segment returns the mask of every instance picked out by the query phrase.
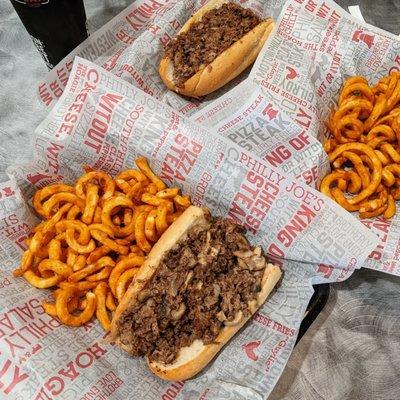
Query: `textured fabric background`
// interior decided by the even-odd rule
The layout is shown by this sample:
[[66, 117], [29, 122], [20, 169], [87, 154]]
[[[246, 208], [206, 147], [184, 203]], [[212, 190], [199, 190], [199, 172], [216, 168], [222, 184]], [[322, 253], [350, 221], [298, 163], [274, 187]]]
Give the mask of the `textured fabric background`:
[[[295, 349], [281, 378], [270, 399], [343, 400], [400, 400], [400, 278], [394, 277], [368, 270], [362, 270], [355, 273], [348, 281], [331, 286], [330, 296], [327, 305]], [[6, 179], [5, 168], [11, 163], [28, 161], [31, 156], [31, 133], [47, 112], [39, 104], [35, 95], [36, 83], [46, 72], [46, 67], [8, 1], [0, 0], [0, 180]], [[371, 0], [338, 1], [344, 7], [358, 4], [366, 21], [396, 34], [400, 34], [400, 0], [383, 1]], [[128, 5], [131, 0], [85, 0], [89, 30], [93, 31], [102, 25]]]

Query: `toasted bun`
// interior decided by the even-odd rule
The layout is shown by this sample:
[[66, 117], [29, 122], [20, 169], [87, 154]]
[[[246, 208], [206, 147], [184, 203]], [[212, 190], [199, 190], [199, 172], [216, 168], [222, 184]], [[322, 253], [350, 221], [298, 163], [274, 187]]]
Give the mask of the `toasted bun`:
[[[163, 379], [177, 381], [189, 379], [201, 371], [215, 356], [236, 332], [238, 332], [247, 321], [264, 302], [280, 279], [282, 274], [280, 268], [272, 264], [268, 264], [262, 279], [262, 286], [257, 298], [249, 303], [251, 314], [236, 325], [224, 327], [216, 338], [215, 343], [206, 345], [200, 340], [196, 340], [189, 346], [181, 348], [174, 363], [168, 364], [148, 361], [148, 366], [152, 372]], [[111, 331], [112, 337], [116, 344], [126, 351], [130, 352], [129, 344], [124, 344], [120, 339], [118, 328], [119, 322], [125, 311], [133, 308], [137, 302], [137, 296], [145, 286], [147, 281], [151, 279], [164, 255], [178, 242], [185, 238], [188, 232], [192, 227], [206, 223], [206, 211], [192, 205], [185, 211], [161, 237], [150, 252], [148, 257], [138, 273], [134, 282], [129, 288], [118, 307], [113, 317]]]
[[[255, 61], [262, 47], [273, 28], [274, 24], [272, 19], [267, 19], [259, 24], [227, 49], [217, 56], [215, 60], [210, 64], [205, 66], [194, 75], [187, 80], [181, 87], [177, 87], [174, 82], [173, 76], [174, 69], [172, 61], [166, 55], [161, 59], [159, 69], [160, 76], [165, 84], [169, 89], [181, 94], [192, 97], [198, 97], [206, 95], [214, 91], [223, 86], [237, 76]], [[211, 0], [206, 5], [201, 8], [187, 21], [178, 34], [188, 31], [193, 23], [200, 21], [205, 13], [214, 8], [217, 8], [229, 1], [223, 0]]]

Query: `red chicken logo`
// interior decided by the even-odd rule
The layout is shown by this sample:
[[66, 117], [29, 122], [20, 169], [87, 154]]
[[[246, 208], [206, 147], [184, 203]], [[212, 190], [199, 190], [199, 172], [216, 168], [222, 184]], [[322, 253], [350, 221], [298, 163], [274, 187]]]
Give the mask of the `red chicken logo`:
[[11, 187], [5, 187], [7, 188], [3, 188], [3, 192], [6, 197], [9, 197], [15, 194], [15, 193], [14, 189], [13, 191]]
[[292, 80], [299, 76], [298, 72], [293, 68], [288, 66], [286, 66], [286, 68], [288, 71], [287, 76], [286, 74], [286, 79]]
[[273, 108], [271, 103], [269, 103], [265, 108], [262, 113], [267, 116], [268, 116], [269, 120], [275, 119], [274, 118], [277, 116], [278, 112], [279, 111]]
[[51, 178], [51, 175], [48, 175], [39, 173], [37, 174], [28, 174], [27, 176], [27, 180], [34, 185], [35, 185], [40, 181], [44, 179], [48, 179]]
[[250, 342], [249, 343], [242, 345], [242, 347], [248, 358], [252, 360], [253, 361], [257, 361], [259, 357], [255, 354], [254, 350], [260, 346], [261, 342], [260, 340], [256, 341]]
[[371, 48], [373, 46], [374, 42], [374, 35], [367, 34], [362, 31], [362, 30], [358, 30], [354, 32], [352, 39], [352, 41], [357, 42], [362, 42], [366, 44], [368, 48]]

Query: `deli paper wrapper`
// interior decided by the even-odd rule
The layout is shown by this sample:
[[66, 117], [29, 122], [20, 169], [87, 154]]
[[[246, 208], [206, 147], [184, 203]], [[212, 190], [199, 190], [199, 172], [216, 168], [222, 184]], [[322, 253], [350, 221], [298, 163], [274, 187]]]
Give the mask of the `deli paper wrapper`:
[[[11, 398], [48, 399], [130, 398], [141, 399], [263, 399], [268, 396], [280, 375], [293, 347], [314, 283], [345, 279], [355, 268], [359, 268], [377, 244], [377, 236], [333, 202], [302, 181], [291, 176], [262, 158], [262, 154], [245, 149], [229, 138], [186, 117], [111, 73], [88, 61], [77, 57], [65, 91], [48, 116], [36, 130], [34, 144], [37, 159], [30, 165], [18, 165], [8, 168], [11, 180], [0, 188], [2, 195], [0, 203], [2, 275], [0, 358], [1, 390]], [[96, 321], [79, 328], [65, 327], [42, 311], [41, 300], [50, 294], [46, 291], [32, 288], [22, 279], [13, 279], [10, 272], [18, 265], [25, 237], [36, 220], [31, 210], [31, 199], [35, 189], [57, 181], [73, 182], [82, 172], [82, 165], [87, 164], [114, 174], [124, 168], [133, 166], [135, 158], [142, 155], [148, 157], [154, 170], [168, 185], [178, 185], [196, 204], [209, 207], [214, 215], [227, 216], [247, 227], [251, 243], [259, 244], [274, 257], [284, 256], [278, 260], [284, 270], [284, 278], [280, 286], [246, 326], [229, 343], [215, 360], [198, 376], [190, 381], [170, 383], [162, 381], [149, 372], [143, 359], [130, 357], [103, 340], [104, 332]], [[270, 130], [277, 129], [278, 119], [265, 122]], [[293, 125], [293, 138], [298, 133]]]
[[[240, 0], [241, 4], [254, 10], [265, 18], [271, 16], [277, 20], [277, 25], [251, 71], [250, 77], [246, 79], [248, 72], [243, 73], [236, 79], [216, 92], [198, 101], [189, 100], [167, 90], [158, 73], [158, 65], [163, 52], [163, 46], [174, 37], [193, 12], [203, 5], [206, 1], [192, 0], [178, 1], [158, 0], [138, 0], [132, 4], [86, 40], [52, 70], [38, 86], [39, 97], [43, 104], [52, 107], [62, 93], [67, 83], [74, 56], [78, 55], [98, 64], [155, 97], [164, 101], [180, 112], [190, 115], [207, 126], [215, 126], [220, 133], [263, 158], [269, 158], [275, 166], [316, 188], [328, 167], [326, 156], [317, 141], [323, 142], [326, 134], [324, 123], [331, 109], [335, 106], [340, 88], [347, 76], [357, 74], [365, 76], [372, 83], [392, 70], [400, 68], [400, 41], [398, 37], [355, 19], [333, 2], [300, 0], [285, 2], [281, 0], [264, 1], [256, 0]], [[400, 218], [398, 214], [389, 221], [379, 218], [362, 221], [379, 236], [381, 242], [364, 266], [400, 276], [400, 249], [399, 244]], [[261, 91], [267, 102], [266, 109], [254, 112], [259, 114], [263, 112], [268, 119], [278, 110], [292, 121], [287, 133], [279, 126], [279, 135], [272, 134], [250, 114], [246, 115], [247, 124], [238, 125], [233, 113], [246, 106], [247, 96], [252, 96], [256, 103], [255, 90]], [[300, 149], [296, 142], [288, 142], [298, 130], [316, 138]], [[225, 118], [232, 125], [227, 129], [222, 122]], [[222, 95], [227, 95], [226, 103], [220, 102]], [[203, 114], [204, 108], [208, 109], [209, 115]], [[254, 90], [253, 82], [260, 88]]]
[[[266, 96], [270, 96], [276, 108], [289, 115], [294, 122], [311, 136], [323, 141], [327, 133], [324, 123], [333, 107], [335, 107], [339, 92], [346, 78], [355, 75], [365, 76], [370, 84], [374, 84], [382, 77], [394, 70], [400, 70], [400, 39], [396, 36], [372, 26], [361, 22], [346, 13], [332, 1], [309, 1], [297, 0], [286, 3], [274, 29], [251, 71], [249, 78], [255, 83]], [[389, 221], [381, 217], [361, 221], [381, 238], [379, 244], [363, 266], [400, 276], [400, 213], [399, 212]]]
[[[302, 66], [308, 59], [301, 59], [292, 47], [284, 60], [295, 72], [283, 66], [265, 67], [270, 60], [280, 56], [269, 47], [279, 32], [273, 34], [247, 80], [241, 78], [211, 97], [195, 104], [165, 91], [156, 72], [163, 41], [174, 35], [201, 2], [137, 1], [90, 38], [50, 73], [38, 88], [42, 100], [54, 109], [35, 132], [35, 163], [10, 167], [10, 181], [0, 185], [0, 255], [3, 267], [0, 271], [0, 391], [9, 399], [104, 399], [265, 399], [276, 383], [292, 350], [305, 309], [312, 293], [312, 284], [346, 279], [355, 268], [383, 259], [389, 267], [396, 260], [398, 236], [395, 231], [396, 219], [389, 222], [377, 220], [360, 222], [314, 189], [329, 166], [318, 140], [324, 135], [318, 101], [329, 109], [338, 95], [339, 80], [318, 100], [317, 87], [307, 84], [320, 74]], [[31, 287], [21, 279], [14, 279], [10, 273], [18, 264], [29, 228], [37, 222], [31, 207], [31, 198], [36, 188], [59, 181], [73, 182], [82, 172], [82, 163], [113, 173], [132, 165], [138, 155], [148, 156], [156, 172], [169, 184], [179, 185], [199, 205], [208, 206], [215, 215], [227, 216], [247, 227], [251, 241], [262, 245], [282, 266], [285, 272], [282, 284], [245, 327], [198, 377], [186, 382], [165, 383], [149, 373], [143, 360], [129, 357], [103, 340], [104, 332], [96, 321], [76, 329], [63, 326], [43, 312], [40, 302], [50, 294]], [[341, 61], [339, 71], [352, 71], [350, 58], [361, 59], [354, 64], [365, 68], [365, 61], [376, 51], [360, 33], [350, 47], [348, 36], [361, 29], [388, 40], [390, 45], [379, 61], [382, 65], [376, 72], [376, 76], [384, 75], [395, 62], [389, 62], [389, 49], [399, 44], [394, 37], [355, 21], [332, 2], [287, 2], [278, 23], [287, 41], [296, 26], [311, 39], [315, 30], [325, 43], [334, 34], [347, 59]], [[264, 14], [276, 16], [282, 2], [245, 2]], [[278, 73], [287, 93], [276, 93], [277, 89], [261, 81]], [[308, 75], [296, 85], [287, 83], [296, 72]], [[93, 60], [95, 64], [79, 58], [72, 64], [74, 53]], [[338, 22], [333, 31], [329, 24], [333, 13]], [[330, 9], [326, 16], [317, 17], [318, 9]], [[377, 231], [387, 244], [378, 247]], [[316, 59], [314, 69], [326, 65]], [[192, 115], [190, 120], [174, 109]], [[139, 86], [151, 95], [147, 95], [130, 84]], [[314, 50], [317, 57], [324, 58], [320, 50]], [[341, 83], [346, 73], [338, 72]], [[298, 25], [302, 17], [308, 22]]]

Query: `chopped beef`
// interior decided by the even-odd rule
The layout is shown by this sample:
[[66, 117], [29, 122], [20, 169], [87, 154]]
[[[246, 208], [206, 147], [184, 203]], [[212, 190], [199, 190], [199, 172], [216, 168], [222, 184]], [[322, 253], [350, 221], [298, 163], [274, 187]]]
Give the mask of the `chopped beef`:
[[203, 15], [201, 21], [193, 24], [187, 32], [180, 34], [166, 46], [165, 53], [172, 61], [174, 68], [174, 80], [178, 87], [180, 86], [203, 67], [208, 65], [220, 54], [227, 49], [261, 22], [260, 18], [250, 10], [242, 7], [234, 3], [225, 3], [220, 7], [209, 11]]
[[164, 256], [156, 272], [139, 295], [137, 303], [124, 313], [119, 328], [121, 341], [129, 345], [132, 355], [140, 356], [147, 355], [149, 359], [171, 364], [176, 358], [181, 347], [191, 345], [195, 339], [200, 339], [206, 344], [213, 343], [224, 325], [234, 324], [239, 314], [246, 318], [250, 313], [248, 302], [255, 299], [261, 288], [261, 282], [267, 262], [259, 247], [252, 248], [245, 237], [243, 228], [227, 220], [219, 218], [210, 219], [208, 221], [191, 229], [186, 236], [168, 252]]

